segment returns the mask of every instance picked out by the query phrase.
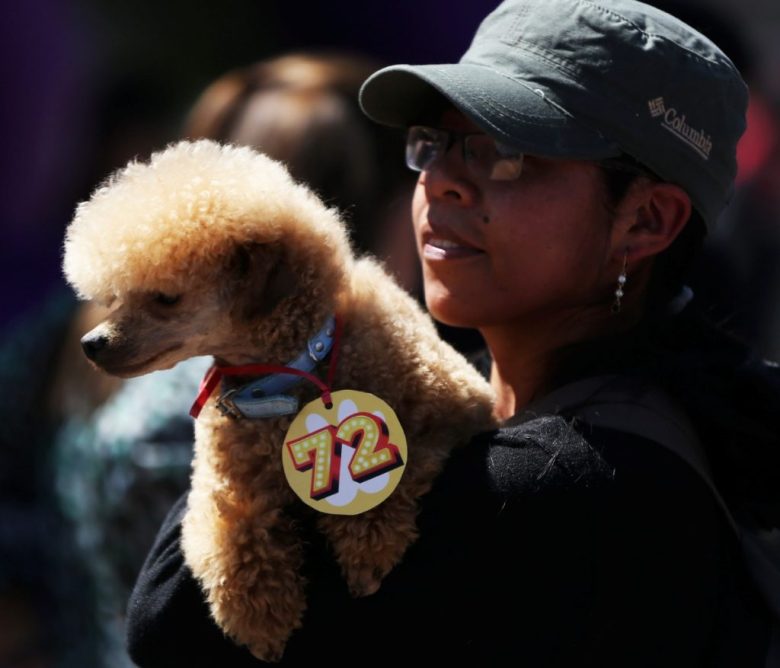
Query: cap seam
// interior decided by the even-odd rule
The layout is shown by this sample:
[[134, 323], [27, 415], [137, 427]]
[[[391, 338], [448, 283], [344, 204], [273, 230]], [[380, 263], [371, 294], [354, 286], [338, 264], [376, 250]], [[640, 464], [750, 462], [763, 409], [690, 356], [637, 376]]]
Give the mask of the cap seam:
[[519, 48], [549, 63], [559, 69], [561, 69], [572, 77], [577, 77], [582, 76], [582, 72], [575, 63], [567, 60], [562, 60], [554, 56], [545, 49], [539, 48], [519, 36], [511, 41], [502, 38], [501, 41], [508, 46]]
[[[541, 118], [534, 116], [526, 116], [500, 103], [483, 96], [479, 96], [479, 99], [496, 112], [514, 120], [524, 120]], [[535, 121], [531, 120], [533, 124], [542, 127], [561, 127], [561, 122], [545, 122]]]
[[[709, 68], [721, 66], [725, 64], [733, 67], [734, 63], [707, 58], [695, 52], [659, 33], [643, 30], [628, 18], [611, 9], [587, 0], [575, 0], [579, 3], [588, 5], [595, 9], [608, 14], [623, 22], [633, 30], [645, 37], [651, 37], [662, 41], [678, 50], [682, 56], [691, 57]], [[523, 48], [528, 52], [538, 56], [546, 61], [556, 65], [573, 76], [579, 76], [582, 72], [574, 61], [557, 57], [547, 50], [534, 45], [518, 35], [511, 40], [499, 35], [500, 41], [509, 46]]]
[[[560, 127], [560, 123], [545, 123], [534, 120], [539, 117], [527, 116], [496, 103], [488, 98], [483, 96], [477, 95], [478, 99], [490, 109], [502, 116], [517, 121], [522, 121], [539, 127], [548, 128], [553, 128]], [[506, 132], [481, 115], [479, 116], [486, 122], [503, 135], [510, 136]], [[465, 101], [462, 103], [471, 107], [472, 105]]]
[[[546, 62], [560, 70], [575, 78], [586, 76], [589, 74], [585, 72], [573, 61], [557, 57], [547, 50], [541, 47], [539, 47], [519, 36], [511, 40], [500, 38], [502, 42], [511, 48], [518, 48]], [[639, 31], [644, 35], [657, 38], [675, 46], [679, 48], [682, 56], [695, 58], [709, 67], [718, 66], [719, 63], [703, 59], [696, 54], [667, 39], [661, 35]], [[583, 2], [588, 0], [578, 0]]]
[[[614, 144], [614, 142], [605, 137], [603, 133], [590, 125], [590, 124], [578, 118], [568, 110], [553, 99], [542, 93], [541, 97], [545, 103], [550, 105], [567, 118], [563, 120], [568, 120], [575, 125], [580, 126], [582, 129], [592, 133], [606, 143]], [[518, 85], [520, 85], [536, 94], [530, 83], [510, 76], [500, 72], [496, 73]], [[506, 107], [499, 102], [490, 100], [489, 98], [485, 98], [484, 102], [497, 104], [511, 112], [511, 108]]]
[[[575, 64], [568, 61], [562, 62], [556, 58], [552, 57], [544, 50], [540, 50], [532, 44], [520, 38], [511, 45], [548, 63], [552, 66], [563, 71], [571, 77], [573, 83], [579, 83], [582, 79], [588, 77], [588, 73], [581, 71]], [[601, 82], [622, 99], [620, 92], [608, 81], [605, 79]], [[575, 118], [574, 114], [566, 109], [566, 113]], [[555, 101], [549, 100], [552, 104]]]
[[[502, 114], [508, 117], [516, 119], [529, 121], [536, 125], [547, 127], [553, 127], [560, 126], [560, 122], [544, 122], [545, 117], [531, 114], [525, 114], [516, 110], [488, 97], [485, 93], [476, 90], [472, 92], [474, 96], [489, 107]], [[435, 69], [438, 74], [452, 83], [461, 83], [444, 70]], [[502, 74], [486, 67], [486, 69], [495, 74]], [[520, 85], [517, 81], [509, 77], [505, 77]]]
[[710, 66], [724, 64], [715, 58], [711, 59], [693, 51], [685, 46], [674, 41], [663, 35], [653, 32], [644, 30], [626, 16], [618, 13], [613, 9], [588, 0], [576, 0], [581, 4], [585, 4], [612, 16], [620, 20], [642, 35], [659, 39], [677, 48], [685, 54], [694, 58]]

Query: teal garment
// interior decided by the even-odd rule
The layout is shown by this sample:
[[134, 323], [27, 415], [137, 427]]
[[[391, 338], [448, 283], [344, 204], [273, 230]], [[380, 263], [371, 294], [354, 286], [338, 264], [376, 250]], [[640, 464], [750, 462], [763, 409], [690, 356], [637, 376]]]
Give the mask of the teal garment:
[[63, 514], [70, 522], [81, 561], [87, 569], [94, 588], [93, 622], [98, 632], [99, 667], [121, 668], [132, 665], [124, 649], [124, 612], [131, 588], [159, 526], [171, 505], [188, 487], [193, 437], [193, 422], [189, 415], [189, 409], [197, 393], [200, 381], [212, 362], [211, 358], [200, 357], [182, 362], [174, 368], [125, 381], [119, 391], [88, 419], [72, 418], [62, 426], [54, 446], [54, 473], [57, 497]]
[[6, 390], [5, 400], [0, 405], [0, 600], [11, 605], [12, 614], [20, 614], [21, 635], [9, 637], [0, 664], [28, 661], [58, 668], [81, 668], [96, 664], [96, 635], [88, 619], [92, 608], [92, 590], [90, 578], [76, 552], [73, 537], [60, 512], [54, 490], [51, 456], [53, 442], [60, 426], [59, 419], [49, 406], [51, 375], [58, 362], [62, 345], [78, 304], [71, 292], [63, 289], [54, 292], [43, 302], [15, 321], [2, 335], [0, 342], [0, 381]]

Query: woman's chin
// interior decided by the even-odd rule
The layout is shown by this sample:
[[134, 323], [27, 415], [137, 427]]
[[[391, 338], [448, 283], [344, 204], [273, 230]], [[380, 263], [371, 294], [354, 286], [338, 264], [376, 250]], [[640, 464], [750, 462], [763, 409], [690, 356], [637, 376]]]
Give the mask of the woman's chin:
[[474, 304], [464, 303], [462, 301], [455, 299], [450, 295], [428, 295], [426, 292], [426, 306], [432, 318], [438, 322], [454, 327], [477, 328], [480, 326], [480, 319], [476, 311]]

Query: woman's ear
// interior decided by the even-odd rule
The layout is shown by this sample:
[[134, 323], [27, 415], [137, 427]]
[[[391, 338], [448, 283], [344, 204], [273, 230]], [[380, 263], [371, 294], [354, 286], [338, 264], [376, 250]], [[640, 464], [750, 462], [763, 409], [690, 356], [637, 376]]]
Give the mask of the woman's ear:
[[613, 226], [612, 247], [614, 258], [621, 262], [625, 255], [630, 264], [658, 255], [671, 245], [683, 229], [690, 217], [692, 209], [690, 197], [682, 188], [674, 184], [654, 182], [642, 179], [633, 186], [618, 206]]

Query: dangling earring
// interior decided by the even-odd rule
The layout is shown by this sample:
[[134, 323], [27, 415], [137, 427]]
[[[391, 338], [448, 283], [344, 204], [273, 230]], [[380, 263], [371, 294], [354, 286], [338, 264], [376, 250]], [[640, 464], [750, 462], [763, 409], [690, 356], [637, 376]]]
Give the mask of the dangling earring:
[[625, 250], [623, 264], [621, 272], [618, 277], [617, 282], [617, 287], [614, 293], [615, 297], [612, 307], [612, 313], [619, 313], [621, 310], [621, 299], [624, 295], [624, 288], [627, 280], [627, 276], [626, 272], [627, 268], [627, 261], [628, 249]]

